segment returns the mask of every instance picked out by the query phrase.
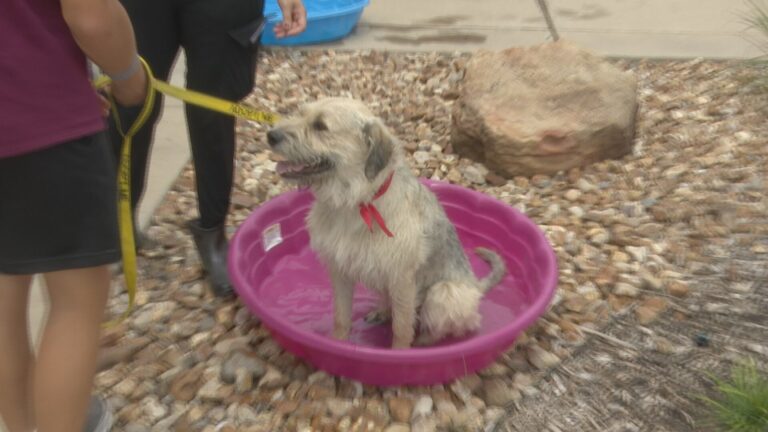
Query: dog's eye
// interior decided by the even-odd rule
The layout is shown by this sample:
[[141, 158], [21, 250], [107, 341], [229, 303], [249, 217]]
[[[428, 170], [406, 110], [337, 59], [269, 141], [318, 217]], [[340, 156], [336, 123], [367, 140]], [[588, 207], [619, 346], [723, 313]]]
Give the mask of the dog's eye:
[[313, 122], [312, 126], [314, 130], [319, 131], [328, 131], [328, 126], [320, 117]]

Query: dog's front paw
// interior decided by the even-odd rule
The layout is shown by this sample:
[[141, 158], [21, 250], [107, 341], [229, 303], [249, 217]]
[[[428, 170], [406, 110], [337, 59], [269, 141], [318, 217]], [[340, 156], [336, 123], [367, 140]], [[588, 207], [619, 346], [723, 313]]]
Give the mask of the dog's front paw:
[[367, 314], [364, 319], [365, 322], [372, 325], [378, 325], [383, 324], [387, 322], [391, 319], [391, 311], [388, 309], [375, 309]]
[[391, 348], [394, 349], [406, 349], [411, 348], [414, 343], [414, 338], [413, 334], [407, 335], [399, 335], [395, 334], [392, 341]]
[[428, 333], [420, 333], [419, 335], [414, 342], [415, 347], [416, 346], [421, 346], [421, 347], [433, 345], [438, 340], [434, 336]]
[[408, 341], [399, 341], [395, 340], [397, 341], [393, 341], [391, 348], [394, 349], [406, 349], [411, 348], [412, 344]]
[[333, 333], [333, 337], [340, 340], [347, 340], [349, 337], [350, 331], [350, 327], [336, 326], [334, 329]]

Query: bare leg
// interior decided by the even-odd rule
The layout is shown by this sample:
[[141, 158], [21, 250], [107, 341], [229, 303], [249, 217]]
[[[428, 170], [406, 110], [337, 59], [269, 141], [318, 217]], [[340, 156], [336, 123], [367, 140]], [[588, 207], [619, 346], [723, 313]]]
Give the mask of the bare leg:
[[95, 371], [102, 323], [110, 282], [110, 274], [108, 265], [90, 268], [53, 272], [45, 275], [50, 299], [50, 313], [41, 342], [34, 385], [37, 426], [39, 432], [82, 432], [90, 399]]
[[34, 430], [34, 412], [31, 392], [32, 372], [34, 368], [34, 358], [28, 335], [27, 308], [31, 276], [14, 276], [0, 274], [0, 416], [9, 432], [29, 432]]
[[396, 283], [389, 290], [391, 302], [393, 339], [392, 344], [392, 348], [396, 349], [407, 348], [411, 347], [414, 339], [415, 329], [416, 305], [417, 289], [411, 274], [397, 279]]
[[335, 338], [343, 340], [348, 339], [351, 328], [352, 316], [352, 307], [354, 288], [354, 282], [343, 275], [334, 268], [330, 271], [334, 292], [334, 330], [333, 334]]

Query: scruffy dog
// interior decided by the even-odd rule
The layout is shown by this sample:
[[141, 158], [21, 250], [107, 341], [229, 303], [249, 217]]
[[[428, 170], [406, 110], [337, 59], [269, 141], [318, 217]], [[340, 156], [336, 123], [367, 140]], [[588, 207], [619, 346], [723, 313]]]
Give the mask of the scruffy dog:
[[[325, 98], [302, 107], [297, 116], [281, 120], [267, 135], [280, 175], [312, 190], [316, 199], [307, 219], [312, 248], [327, 267], [333, 284], [334, 296], [334, 338], [347, 339], [350, 331], [354, 285], [359, 282], [381, 294], [382, 307], [365, 317], [368, 322], [391, 320], [393, 335], [392, 348], [401, 348], [432, 344], [447, 336], [460, 337], [481, 327], [479, 304], [485, 292], [498, 283], [507, 270], [500, 256], [484, 247], [475, 251], [492, 266], [489, 275], [479, 281], [475, 276], [461, 246], [454, 228], [434, 194], [421, 184], [405, 162], [400, 144], [388, 131], [384, 124], [359, 101], [345, 98]], [[415, 341], [416, 326], [420, 331]]]

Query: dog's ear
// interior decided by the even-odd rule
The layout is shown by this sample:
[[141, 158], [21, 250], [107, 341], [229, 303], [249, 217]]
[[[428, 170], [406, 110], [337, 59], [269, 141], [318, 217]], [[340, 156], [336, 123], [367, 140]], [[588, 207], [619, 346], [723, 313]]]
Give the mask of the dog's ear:
[[374, 179], [388, 163], [392, 155], [394, 144], [394, 139], [387, 130], [384, 124], [378, 119], [374, 119], [367, 122], [363, 128], [363, 136], [368, 150], [368, 154], [365, 166], [365, 175], [370, 180]]

